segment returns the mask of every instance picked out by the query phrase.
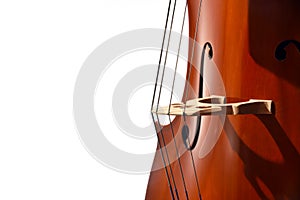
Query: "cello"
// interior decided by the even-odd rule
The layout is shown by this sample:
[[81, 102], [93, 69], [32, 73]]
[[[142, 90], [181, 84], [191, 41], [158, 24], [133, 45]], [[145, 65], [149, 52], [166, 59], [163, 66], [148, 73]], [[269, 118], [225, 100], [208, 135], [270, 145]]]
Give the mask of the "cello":
[[[161, 87], [164, 76], [174, 76], [164, 73], [165, 64], [168, 52], [167, 45], [171, 32], [166, 31], [168, 22], [172, 26], [176, 5], [176, 0], [170, 0], [166, 23], [165, 31], [159, 64], [151, 111], [157, 134], [158, 141], [157, 150], [150, 175], [145, 200], [213, 199], [300, 199], [300, 76], [300, 0], [268, 0], [264, 1], [254, 0], [187, 0], [184, 15], [188, 17], [190, 42], [185, 88], [183, 92], [182, 102], [170, 104], [166, 106], [160, 106]], [[165, 125], [160, 124], [160, 114], [169, 117], [170, 124]], [[169, 116], [175, 116], [173, 122]]]

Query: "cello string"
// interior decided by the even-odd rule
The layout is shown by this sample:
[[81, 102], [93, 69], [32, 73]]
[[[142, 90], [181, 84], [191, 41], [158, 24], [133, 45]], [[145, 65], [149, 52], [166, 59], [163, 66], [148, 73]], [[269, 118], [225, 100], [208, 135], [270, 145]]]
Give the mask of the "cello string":
[[[162, 159], [165, 171], [167, 178], [167, 180], [169, 188], [171, 195], [172, 200], [175, 200], [174, 194], [171, 183], [170, 178], [170, 176], [168, 172], [165, 159], [162, 149], [162, 145], [160, 141], [160, 139], [158, 135], [158, 133], [157, 135], [158, 143]], [[160, 132], [157, 130], [157, 126], [155, 125], [155, 121], [153, 113], [151, 113], [152, 119], [157, 133]]]
[[[193, 44], [191, 58], [189, 64], [188, 74], [187, 87], [186, 93], [185, 96], [185, 101], [187, 101], [189, 89], [189, 85], [188, 87], [190, 81], [192, 65], [191, 63], [193, 62], [195, 50], [196, 40], [196, 38], [198, 34], [198, 28], [199, 22], [201, 11], [202, 4], [202, 0], [200, 0], [200, 3], [198, 9], [198, 13], [196, 25], [193, 41]], [[186, 109], [186, 106], [184, 106], [184, 111], [183, 113], [185, 113]], [[186, 116], [185, 114], [184, 114], [184, 120]], [[201, 77], [201, 74], [200, 75]]]
[[170, 12], [171, 8], [171, 4], [172, 0], [169, 0], [167, 15], [166, 20], [164, 31], [162, 44], [160, 54], [158, 68], [156, 78], [154, 90], [152, 102], [151, 107], [151, 111], [152, 111], [154, 104], [156, 93], [158, 80], [160, 72], [162, 57], [163, 53], [163, 49], [165, 42], [167, 27], [168, 25]]
[[[163, 37], [161, 49], [160, 54], [159, 62], [158, 67], [155, 84], [153, 96], [151, 107], [151, 110], [152, 111], [154, 104], [156, 93], [158, 80], [160, 72], [163, 50], [165, 43], [167, 28], [168, 25], [171, 8], [171, 6], [172, 0], [169, 0], [168, 7], [167, 15], [165, 25]], [[176, 200], [175, 199], [171, 183], [170, 178], [170, 176], [168, 172], [166, 163], [164, 155], [162, 151], [162, 146], [158, 135], [158, 131], [156, 126], [155, 123], [154, 115], [151, 113], [152, 119], [156, 130], [159, 147], [162, 158], [163, 163], [166, 175], [169, 188], [171, 194], [172, 200]]]
[[[187, 101], [189, 87], [188, 85], [190, 81], [192, 64], [191, 64], [193, 61], [195, 50], [196, 38], [198, 34], [198, 28], [201, 10], [202, 4], [202, 0], [200, 0], [200, 3], [198, 9], [198, 14], [195, 31], [194, 35], [193, 44], [192, 50], [191, 59], [189, 63], [188, 75], [187, 84], [187, 88], [185, 96], [185, 101]], [[196, 170], [195, 163], [192, 151], [190, 150], [189, 149], [192, 162], [193, 170], [197, 186], [198, 194], [200, 200], [202, 199], [201, 193], [200, 190], [199, 182]], [[174, 90], [174, 85], [176, 76], [177, 66], [177, 60], [176, 62], [175, 73], [173, 78], [173, 82], [170, 100], [168, 112], [169, 116], [169, 120], [171, 125], [172, 133], [174, 141], [175, 141], [174, 135], [173, 126], [171, 122], [170, 114], [170, 110], [171, 106], [172, 98]], [[184, 106], [184, 112], [183, 118], [184, 116], [184, 122], [186, 126], [186, 117], [185, 113], [186, 109], [186, 106]], [[187, 137], [188, 141], [188, 145], [190, 146], [190, 142], [189, 137]], [[178, 50], [177, 59], [179, 58], [179, 52]], [[176, 149], [178, 150], [177, 146], [176, 144]], [[181, 43], [181, 38], [180, 40], [180, 45]], [[190, 147], [187, 148], [190, 149]], [[184, 26], [184, 21], [183, 24]]]
[[168, 37], [167, 48], [165, 54], [165, 58], [163, 67], [162, 72], [162, 76], [159, 90], [159, 94], [157, 102], [156, 114], [157, 118], [157, 122], [159, 126], [160, 130], [159, 132], [163, 142], [165, 152], [166, 152], [167, 163], [169, 168], [172, 180], [174, 187], [175, 193], [177, 197], [178, 200], [179, 200], [179, 197], [175, 180], [174, 175], [169, 157], [169, 153], [167, 148], [166, 145], [165, 139], [163, 133], [162, 128], [157, 112], [159, 107], [162, 90], [162, 87], [165, 75], [166, 64], [168, 56], [169, 48], [170, 44], [171, 36], [173, 25], [177, 2], [177, 0], [175, 0], [174, 3], [171, 21], [169, 34]]
[[[179, 164], [181, 176], [183, 182], [185, 195], [186, 195], [186, 199], [189, 200], [188, 193], [185, 180], [183, 172], [182, 165], [180, 159], [180, 157], [177, 144], [175, 138], [174, 132], [173, 125], [171, 125], [171, 131], [175, 147], [177, 158]], [[170, 123], [171, 121], [170, 114], [169, 116], [168, 114], [169, 118]]]
[[[198, 27], [201, 10], [202, 4], [202, 0], [200, 2], [200, 3], [198, 11], [198, 16], [196, 24], [196, 26], [192, 51], [191, 62], [193, 61], [193, 60], [195, 49], [196, 38], [198, 33]], [[192, 160], [194, 175], [196, 180], [199, 199], [202, 199], [200, 191], [199, 183], [195, 167], [193, 155], [191, 150], [190, 152]], [[161, 96], [161, 91], [164, 75], [164, 71], [166, 66], [166, 62], [167, 58], [169, 45], [170, 40], [170, 36], [169, 34], [168, 46], [167, 48], [165, 61], [163, 70], [163, 74], [160, 87], [160, 91], [158, 99], [158, 104], [159, 106], [160, 94]], [[188, 82], [190, 81], [190, 77], [192, 65], [190, 64], [188, 75]], [[169, 115], [169, 119], [171, 126], [173, 138], [174, 140], [174, 132], [170, 117]], [[172, 88], [170, 102], [172, 101], [172, 96], [174, 89], [173, 85]], [[172, 31], [172, 27], [174, 15], [172, 16], [171, 29]], [[187, 96], [189, 87], [188, 86], [185, 101], [187, 98]], [[164, 142], [164, 137], [161, 131], [161, 135]], [[186, 190], [185, 188], [187, 200], [188, 199], [188, 195]], [[176, 72], [173, 81], [173, 83], [175, 82]], [[169, 105], [169, 110], [170, 112], [170, 107], [171, 103]], [[186, 106], [185, 108], [184, 106], [184, 114], [185, 112]], [[184, 116], [185, 121], [186, 123], [185, 114]], [[178, 150], [176, 143], [176, 149]], [[168, 151], [167, 153], [167, 159], [168, 157]], [[175, 10], [175, 6], [173, 11], [174, 12]], [[177, 56], [179, 56], [179, 51], [178, 54]], [[158, 111], [158, 106], [157, 109], [156, 111]], [[184, 26], [184, 21], [183, 24]], [[177, 65], [176, 68], [177, 70]], [[165, 146], [165, 141], [164, 144]], [[185, 181], [184, 184], [185, 186]]]
[[177, 0], [175, 0], [174, 5], [171, 21], [170, 30], [168, 39], [167, 48], [165, 54], [165, 58], [163, 68], [161, 81], [160, 85], [159, 94], [157, 102], [156, 114], [158, 111], [162, 90], [163, 83], [164, 81], [166, 65], [168, 57], [170, 43], [171, 37], [173, 26], [175, 12], [176, 8]]
[[171, 94], [168, 111], [169, 124], [171, 125], [171, 131], [173, 139], [176, 152], [177, 158], [179, 165], [181, 176], [181, 178], [183, 182], [184, 190], [186, 197], [187, 200], [189, 200], [188, 193], [185, 180], [181, 162], [179, 153], [178, 148], [175, 137], [174, 130], [170, 115], [170, 110], [171, 106], [172, 98], [174, 92], [174, 88], [176, 76], [176, 74], [178, 66], [179, 56], [181, 48], [182, 39], [184, 27], [186, 15], [187, 7], [187, 0], [186, 2], [184, 12], [182, 25], [181, 29], [179, 45], [177, 55], [176, 61], [175, 68], [172, 85]]
[[[189, 150], [191, 156], [193, 168], [194, 175], [196, 180], [197, 187], [199, 199], [202, 200], [202, 195], [201, 195], [199, 183], [197, 174], [194, 160], [193, 154], [191, 150]], [[190, 143], [189, 137], [187, 137], [188, 143], [189, 145]], [[189, 146], [190, 149], [190, 144]]]
[[187, 0], [186, 3], [184, 11], [183, 20], [181, 29], [179, 45], [176, 57], [176, 61], [174, 74], [172, 82], [172, 86], [170, 99], [169, 104], [168, 113], [170, 113], [171, 104], [173, 95], [174, 94], [174, 90], [176, 75], [178, 67], [179, 58], [182, 42], [183, 33], [185, 21], [188, 2]]
[[[202, 4], [202, 0], [200, 0], [199, 6], [198, 9], [198, 15], [197, 19], [195, 32], [192, 51], [191, 59], [189, 65], [188, 80], [187, 84], [189, 84], [190, 81], [192, 64], [191, 64], [193, 61], [195, 50], [196, 38], [198, 34], [198, 29], [200, 16], [201, 12]], [[190, 141], [188, 136], [187, 138], [189, 147], [187, 147], [191, 150], [189, 150], [192, 161], [192, 165], [195, 178], [197, 186], [198, 195], [200, 200], [202, 200], [202, 195], [201, 195], [199, 182], [195, 165], [195, 163], [192, 150], [190, 148]], [[185, 101], [187, 101], [188, 94], [189, 90], [189, 86], [187, 86], [187, 88], [185, 96]], [[184, 107], [184, 113], [183, 118], [184, 116], [184, 122], [186, 126], [186, 117], [185, 113], [186, 109], [186, 104]], [[202, 75], [201, 73], [200, 76]]]
[[165, 139], [163, 133], [161, 124], [159, 119], [158, 114], [156, 114], [157, 116], [157, 121], [160, 129], [160, 133], [163, 143], [166, 154], [166, 159], [167, 157], [168, 164], [170, 171], [171, 176], [174, 187], [175, 193], [177, 197], [178, 200], [179, 200], [179, 196], [175, 180], [174, 175], [171, 164], [169, 157], [169, 153], [167, 148], [166, 145]]
[[[165, 59], [162, 75], [161, 83], [159, 93], [157, 106], [156, 111], [157, 113], [161, 95], [162, 87], [165, 71], [167, 58], [171, 35], [174, 17], [175, 10], [176, 6], [176, 0], [175, 0], [172, 18], [169, 36], [168, 41], [167, 49]], [[174, 177], [172, 170], [172, 167], [170, 166], [170, 162], [164, 138], [162, 131], [161, 125], [159, 121], [158, 114], [155, 115], [157, 115], [158, 123], [160, 127], [160, 133], [164, 144], [170, 170], [174, 185], [176, 194], [179, 200], [175, 182]], [[200, 10], [202, 2], [202, 0], [201, 0], [198, 12], [198, 16], [196, 25], [196, 29], [194, 39], [193, 49], [192, 53], [191, 60], [193, 60], [195, 47], [195, 43], [198, 30], [198, 24], [200, 16]], [[201, 199], [201, 195], [200, 193], [198, 181], [197, 176], [195, 169], [194, 161], [193, 156], [191, 151], [190, 150], [191, 153], [194, 171], [196, 178], [198, 191], [200, 199]], [[153, 110], [154, 99], [155, 99], [157, 84], [157, 80], [156, 82], [155, 91], [152, 104], [152, 108]], [[188, 83], [190, 79], [191, 69], [191, 63], [190, 65], [188, 75]], [[187, 98], [187, 93], [188, 95], [189, 86], [187, 89], [185, 101]], [[158, 69], [157, 79], [158, 81], [159, 71], [159, 70]], [[184, 107], [184, 112], [186, 108], [187, 107]], [[185, 120], [185, 116], [184, 114], [184, 118]], [[159, 67], [160, 69], [160, 64]]]

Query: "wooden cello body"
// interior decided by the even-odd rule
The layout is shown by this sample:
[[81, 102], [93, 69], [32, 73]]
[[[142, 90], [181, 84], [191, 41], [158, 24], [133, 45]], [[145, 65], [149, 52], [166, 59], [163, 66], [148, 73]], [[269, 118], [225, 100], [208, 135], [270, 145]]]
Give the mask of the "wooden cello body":
[[[262, 199], [300, 199], [300, 42], [300, 1], [294, 0], [268, 0], [264, 1], [254, 0], [203, 0], [201, 4], [201, 13], [198, 26], [196, 26], [200, 0], [188, 0], [188, 9], [190, 37], [195, 38], [202, 48], [208, 42], [213, 50], [212, 60], [220, 73], [226, 96], [235, 99], [272, 99], [272, 114], [259, 114], [225, 115], [222, 123], [218, 116], [203, 116], [201, 121], [200, 136], [196, 145], [192, 150], [182, 151], [185, 147], [182, 137], [176, 137], [176, 143], [180, 151], [180, 165], [177, 159], [165, 167], [151, 172], [146, 195], [146, 199], [162, 200], [175, 199]], [[162, 130], [166, 144], [173, 144], [172, 128], [176, 136], [182, 134], [183, 123], [183, 117], [176, 117], [171, 126], [164, 126]], [[223, 95], [213, 72], [207, 70], [203, 74], [204, 84], [217, 82], [208, 91], [204, 89], [203, 96], [218, 95]], [[214, 134], [207, 128], [213, 120], [217, 120], [221, 127], [220, 133], [212, 144], [211, 149], [201, 156], [205, 142], [210, 142], [210, 137]], [[153, 168], [166, 156], [176, 157], [175, 149], [168, 145], [167, 150], [162, 148], [161, 154], [158, 150], [153, 163]], [[186, 122], [190, 132], [189, 137], [192, 142], [197, 130], [195, 117], [190, 117]], [[199, 86], [199, 74], [192, 70], [188, 81], [196, 91]], [[188, 98], [196, 98], [189, 94]], [[200, 57], [200, 52], [195, 55]]]

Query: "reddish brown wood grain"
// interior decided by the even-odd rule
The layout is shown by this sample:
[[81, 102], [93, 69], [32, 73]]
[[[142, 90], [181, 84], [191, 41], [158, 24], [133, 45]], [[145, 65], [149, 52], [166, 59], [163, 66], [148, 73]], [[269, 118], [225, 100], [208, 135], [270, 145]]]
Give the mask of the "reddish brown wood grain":
[[[300, 199], [300, 59], [300, 54], [296, 46], [292, 43], [286, 46], [286, 59], [282, 61], [277, 60], [275, 56], [276, 47], [283, 41], [288, 40], [300, 41], [300, 1], [294, 0], [264, 0], [203, 0], [197, 40], [203, 46], [207, 41], [212, 45], [214, 54], [213, 60], [220, 72], [225, 88], [226, 96], [247, 99], [272, 99], [274, 103], [274, 115], [254, 115], [232, 116], [226, 117], [222, 132], [216, 144], [210, 152], [203, 158], [199, 157], [203, 135], [209, 137], [210, 133], [206, 129], [211, 120], [218, 120], [218, 117], [207, 117], [202, 121], [201, 136], [193, 153], [202, 196], [204, 200], [227, 199]], [[146, 199], [163, 200], [171, 199], [164, 169], [151, 172], [146, 195]], [[181, 161], [190, 199], [198, 199], [197, 190], [189, 152], [185, 152], [181, 157]], [[190, 37], [194, 37], [199, 0], [188, 1], [189, 13]], [[178, 162], [174, 161], [171, 166], [175, 176], [175, 182], [181, 199], [186, 199], [180, 174]], [[192, 69], [190, 82], [196, 91], [199, 83], [199, 73]], [[176, 135], [181, 134], [182, 118], [176, 118], [173, 124]], [[163, 131], [168, 143], [173, 142], [169, 126], [165, 126]], [[192, 139], [196, 120], [193, 118], [188, 120]], [[182, 153], [184, 150], [183, 141], [178, 136], [177, 141]], [[216, 95], [220, 92], [217, 84], [215, 89], [205, 93]], [[205, 80], [213, 79], [215, 75], [205, 72]], [[157, 154], [154, 161], [154, 166], [161, 161], [161, 155]], [[170, 146], [168, 151], [175, 157], [175, 149]], [[199, 52], [196, 56], [200, 56]]]

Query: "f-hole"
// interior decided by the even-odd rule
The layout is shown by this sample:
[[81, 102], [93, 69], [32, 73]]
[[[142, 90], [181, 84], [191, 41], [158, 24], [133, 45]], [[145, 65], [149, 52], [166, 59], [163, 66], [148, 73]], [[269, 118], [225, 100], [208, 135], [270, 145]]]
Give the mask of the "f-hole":
[[299, 54], [300, 52], [300, 42], [299, 42], [295, 40], [286, 40], [282, 42], [277, 46], [277, 47], [275, 51], [275, 58], [279, 61], [283, 61], [285, 60], [287, 56], [286, 57], [286, 52], [285, 48], [291, 43], [295, 45], [298, 50]]
[[[198, 116], [197, 118], [195, 136], [193, 139], [191, 144], [190, 145], [188, 141], [189, 135], [189, 129], [187, 125], [183, 125], [185, 126], [182, 128], [182, 136], [186, 149], [190, 150], [190, 151], [194, 149], [196, 146], [199, 138], [201, 125], [201, 116]], [[208, 42], [207, 41], [204, 45], [201, 56], [201, 61], [199, 69], [200, 69], [199, 85], [198, 98], [203, 98], [203, 86], [204, 88], [203, 77], [204, 67], [205, 55], [208, 47], [209, 49], [208, 54], [208, 58], [211, 59], [213, 58], [213, 50], [212, 45]]]

